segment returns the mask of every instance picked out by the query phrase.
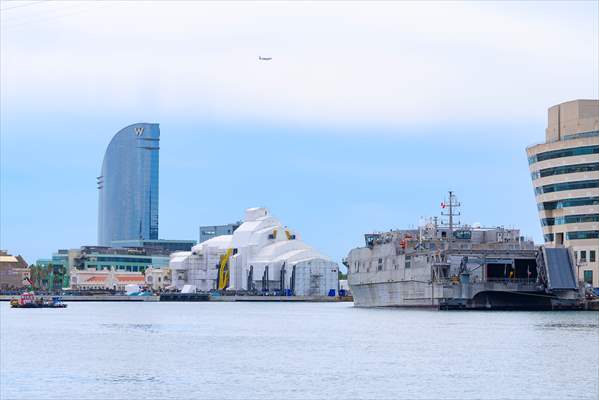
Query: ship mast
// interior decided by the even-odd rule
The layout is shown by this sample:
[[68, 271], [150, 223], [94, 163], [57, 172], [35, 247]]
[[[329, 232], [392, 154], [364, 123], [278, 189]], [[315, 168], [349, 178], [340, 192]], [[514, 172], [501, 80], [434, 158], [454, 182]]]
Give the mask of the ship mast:
[[[454, 217], [461, 216], [460, 212], [456, 211], [460, 206], [460, 203], [458, 202], [456, 197], [453, 191], [449, 191], [449, 199], [447, 203], [442, 203], [442, 209], [448, 208], [448, 212], [446, 213], [441, 212], [441, 215], [448, 217], [449, 236], [448, 245], [448, 250], [451, 250], [454, 237], [453, 233], [454, 227]], [[461, 223], [457, 222], [458, 226]]]

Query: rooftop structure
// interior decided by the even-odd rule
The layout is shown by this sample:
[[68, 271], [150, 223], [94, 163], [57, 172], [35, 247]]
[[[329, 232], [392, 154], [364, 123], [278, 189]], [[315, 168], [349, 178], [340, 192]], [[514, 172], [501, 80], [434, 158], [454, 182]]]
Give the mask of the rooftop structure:
[[107, 148], [103, 161], [101, 173], [97, 180], [99, 195], [98, 224], [98, 245], [109, 246], [114, 240], [147, 239], [158, 239], [158, 227], [159, 139], [160, 133], [158, 124], [142, 123], [137, 123], [124, 128], [113, 137]]
[[546, 131], [546, 142], [526, 148], [545, 244], [549, 247], [570, 247], [574, 250], [580, 279], [595, 287], [599, 287], [599, 100], [574, 100], [550, 107], [548, 111], [548, 123]]

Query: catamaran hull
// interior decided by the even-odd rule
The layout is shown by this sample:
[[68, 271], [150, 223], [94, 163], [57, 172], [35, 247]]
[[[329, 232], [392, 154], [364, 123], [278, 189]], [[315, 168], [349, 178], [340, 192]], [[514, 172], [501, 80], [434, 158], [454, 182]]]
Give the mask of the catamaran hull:
[[540, 291], [478, 290], [474, 287], [465, 288], [460, 285], [433, 285], [427, 282], [407, 281], [398, 281], [350, 285], [356, 307], [420, 307], [447, 310], [542, 310], [583, 309], [583, 303], [577, 298], [562, 297]]
[[401, 282], [389, 282], [358, 284], [350, 286], [354, 299], [354, 305], [357, 307], [421, 307], [438, 308], [441, 296], [444, 290], [442, 285], [432, 285], [425, 282], [411, 281], [403, 281]]

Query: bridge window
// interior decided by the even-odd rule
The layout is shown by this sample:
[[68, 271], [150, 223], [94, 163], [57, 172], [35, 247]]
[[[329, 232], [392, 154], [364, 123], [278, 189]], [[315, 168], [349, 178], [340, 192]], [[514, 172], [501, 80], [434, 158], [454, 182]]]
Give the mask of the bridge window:
[[457, 239], [470, 240], [472, 236], [472, 232], [467, 230], [458, 230], [453, 233], [454, 237]]

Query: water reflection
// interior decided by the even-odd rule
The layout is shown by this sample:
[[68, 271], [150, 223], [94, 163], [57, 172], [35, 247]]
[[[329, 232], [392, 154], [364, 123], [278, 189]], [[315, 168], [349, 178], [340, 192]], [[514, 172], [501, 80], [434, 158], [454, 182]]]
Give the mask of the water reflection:
[[128, 331], [140, 331], [150, 333], [156, 333], [158, 330], [158, 326], [154, 324], [142, 324], [120, 323], [111, 323], [109, 324], [101, 324], [102, 327], [115, 330]]
[[138, 374], [117, 374], [119, 375], [103, 376], [97, 377], [95, 380], [108, 383], [149, 383], [147, 382], [159, 383], [159, 379], [155, 376], [149, 376]]
[[555, 329], [578, 330], [595, 330], [599, 329], [599, 323], [595, 324], [596, 323], [567, 323], [562, 322], [558, 323], [550, 323], [540, 324], [534, 325], [538, 328], [549, 330]]

